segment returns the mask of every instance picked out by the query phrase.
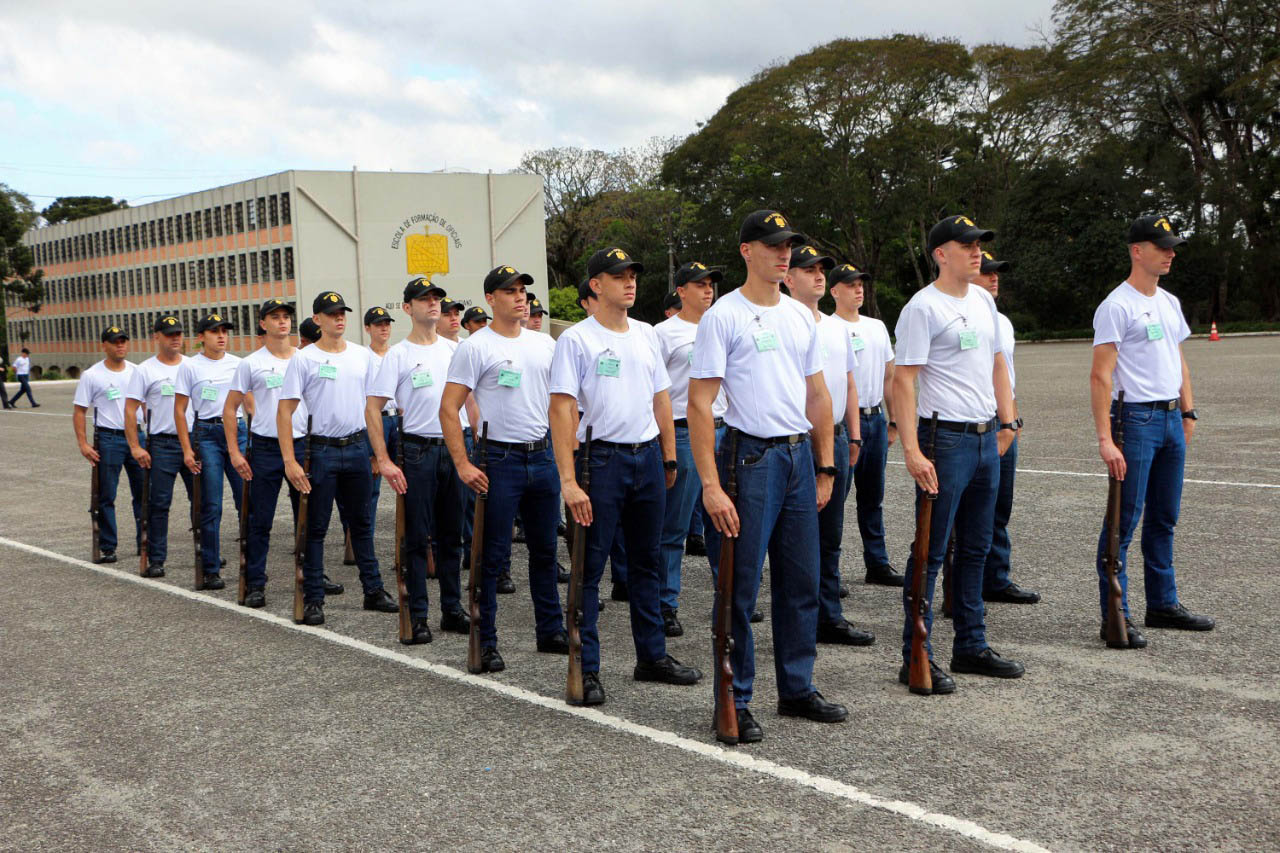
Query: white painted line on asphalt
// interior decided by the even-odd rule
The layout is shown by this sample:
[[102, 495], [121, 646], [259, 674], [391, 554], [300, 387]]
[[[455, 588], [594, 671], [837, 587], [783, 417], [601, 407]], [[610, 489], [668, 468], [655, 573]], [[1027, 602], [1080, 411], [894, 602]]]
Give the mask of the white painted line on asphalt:
[[[1253, 482], [1211, 480], [1184, 478], [1184, 483], [1223, 486], [1246, 487], [1269, 489], [1280, 489], [1280, 484], [1259, 483]], [[1106, 478], [1108, 474], [1095, 472], [1081, 472], [1035, 469], [1016, 468], [1016, 473], [1021, 474], [1035, 474], [1065, 476], [1099, 478]], [[892, 460], [887, 463], [904, 467], [904, 462]]]
[[24, 415], [48, 416], [71, 417], [71, 414], [63, 413], [41, 413], [30, 411], [12, 409], [5, 413], [10, 413]]
[[127, 571], [99, 565], [1, 536], [0, 543], [12, 548], [164, 592], [208, 606], [298, 632], [360, 652], [559, 713], [574, 716], [605, 727], [687, 752], [737, 769], [749, 771], [808, 788], [846, 801], [888, 812], [969, 838], [997, 849], [1035, 853], [1047, 853], [1046, 849], [1031, 841], [987, 829], [972, 821], [930, 811], [915, 803], [881, 797], [835, 779], [756, 757], [742, 750], [724, 748], [637, 723], [590, 708], [567, 706], [562, 700], [381, 647], [322, 628], [297, 625], [289, 619], [176, 586], [143, 578]]

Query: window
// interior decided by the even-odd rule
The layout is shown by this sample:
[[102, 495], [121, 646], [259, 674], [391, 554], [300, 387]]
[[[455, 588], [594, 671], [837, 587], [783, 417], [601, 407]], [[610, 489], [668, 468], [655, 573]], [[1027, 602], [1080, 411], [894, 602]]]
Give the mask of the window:
[[212, 212], [213, 214], [212, 219], [213, 217], [214, 234], [217, 236], [223, 236], [223, 232], [221, 212], [221, 208], [214, 208]]
[[252, 252], [247, 255], [249, 263], [250, 273], [250, 281], [254, 283], [260, 282], [258, 267], [258, 257], [256, 252]]
[[176, 270], [175, 281], [178, 283], [179, 291], [186, 291], [188, 287], [187, 282], [187, 273], [186, 264], [176, 264]]
[[205, 270], [203, 263], [197, 262], [193, 262], [196, 268], [196, 274], [198, 282], [198, 287], [202, 289], [206, 287]]
[[144, 286], [144, 293], [148, 295], [152, 293], [151, 280], [151, 268], [147, 268], [143, 270]]
[[261, 274], [264, 281], [272, 281], [277, 280], [270, 277], [269, 259], [270, 255], [269, 251], [264, 250], [259, 253]]
[[250, 308], [247, 304], [240, 307], [241, 317], [241, 322], [240, 326], [242, 334], [249, 334], [256, 333], [256, 327], [251, 324]]
[[203, 213], [204, 225], [204, 233], [206, 238], [210, 238], [214, 236], [213, 231], [213, 217], [210, 209], [205, 209]]
[[244, 226], [244, 206], [243, 202], [236, 202], [234, 205], [234, 213], [235, 231], [238, 233], [243, 233], [245, 229]]
[[268, 199], [270, 226], [275, 227], [279, 225], [278, 197], [272, 194]]
[[[236, 258], [234, 255], [226, 258], [227, 279], [227, 283], [232, 286], [236, 286], [238, 283], [236, 271]], [[218, 261], [221, 265], [222, 260]]]
[[174, 217], [166, 217], [165, 226], [166, 241], [169, 245], [174, 243]]
[[247, 266], [246, 255], [242, 253], [239, 256], [240, 282], [247, 283], [249, 282]]
[[290, 195], [288, 191], [280, 194], [281, 212], [281, 220], [283, 225], [291, 225]]
[[217, 270], [217, 281], [220, 286], [225, 286], [227, 283], [225, 257], [218, 257], [216, 262]]
[[265, 197], [259, 197], [256, 202], [257, 212], [257, 220], [259, 229], [266, 227], [267, 221], [267, 214]]
[[160, 244], [157, 239], [157, 233], [156, 222], [153, 220], [148, 223], [150, 245], [154, 247]]
[[193, 239], [192, 224], [192, 217], [190, 213], [183, 214], [183, 222], [186, 224], [184, 229], [181, 224], [179, 231], [183, 232], [182, 237], [183, 242], [189, 242]]
[[209, 287], [215, 286], [216, 279], [215, 276], [215, 262], [213, 258], [209, 258], [205, 260], [206, 275]]
[[248, 231], [256, 231], [258, 228], [259, 219], [256, 206], [254, 202], [251, 200], [246, 203], [247, 211]]
[[284, 249], [284, 277], [286, 281], [294, 279], [294, 258], [293, 249], [291, 246]]
[[229, 236], [233, 233], [232, 212], [232, 208], [231, 204], [226, 204], [223, 208], [224, 231], [227, 236]]

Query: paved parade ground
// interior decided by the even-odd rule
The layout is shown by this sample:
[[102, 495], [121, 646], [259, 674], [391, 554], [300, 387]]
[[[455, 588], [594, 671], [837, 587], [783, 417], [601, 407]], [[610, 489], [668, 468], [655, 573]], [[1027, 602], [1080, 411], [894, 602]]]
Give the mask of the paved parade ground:
[[[878, 636], [871, 648], [820, 646], [814, 681], [827, 698], [849, 706], [849, 722], [832, 726], [777, 716], [769, 623], [755, 626], [759, 661], [753, 709], [766, 734], [762, 744], [721, 749], [711, 731], [710, 577], [704, 558], [686, 558], [681, 612], [685, 636], [668, 641], [672, 655], [709, 675], [694, 688], [634, 683], [627, 606], [611, 603], [601, 616], [602, 679], [609, 701], [598, 709], [570, 709], [561, 702], [566, 658], [535, 652], [524, 547], [513, 546], [517, 594], [499, 597], [500, 647], [508, 669], [495, 677], [465, 674], [466, 637], [436, 631], [432, 645], [405, 647], [396, 642], [394, 614], [363, 612], [354, 567], [341, 566], [340, 535], [331, 532], [326, 566], [348, 591], [328, 601], [323, 629], [293, 626], [289, 507], [282, 499], [269, 558], [268, 608], [253, 612], [235, 605], [236, 515], [228, 494], [221, 526], [227, 590], [193, 593], [186, 499], [177, 489], [166, 579], [141, 580], [131, 546], [112, 567], [90, 565], [89, 469], [72, 441], [70, 385], [34, 385], [41, 406], [0, 415], [0, 849], [600, 849], [891, 850], [918, 849], [1280, 849], [1280, 635], [1273, 629], [1280, 550], [1280, 336], [1187, 342], [1200, 422], [1189, 456], [1175, 552], [1181, 600], [1219, 623], [1209, 634], [1147, 629], [1148, 649], [1112, 652], [1099, 641], [1094, 553], [1107, 492], [1088, 407], [1088, 344], [1021, 345], [1017, 352], [1018, 398], [1025, 421], [1011, 531], [1015, 581], [1044, 595], [1038, 606], [988, 605], [988, 638], [995, 649], [1026, 664], [1026, 677], [1010, 682], [960, 675], [954, 695], [922, 698], [898, 684], [901, 591], [865, 585], [851, 498], [845, 537], [846, 618]], [[893, 561], [903, 569], [913, 530], [911, 486], [896, 445], [890, 453], [885, 520]], [[385, 487], [378, 517], [378, 552], [390, 590], [394, 501]], [[1129, 600], [1139, 626], [1144, 606], [1136, 537]], [[950, 662], [951, 625], [939, 618], [933, 640], [939, 665]], [[117, 509], [128, 530], [128, 489], [123, 477]], [[433, 631], [439, 618], [436, 583], [431, 583]]]

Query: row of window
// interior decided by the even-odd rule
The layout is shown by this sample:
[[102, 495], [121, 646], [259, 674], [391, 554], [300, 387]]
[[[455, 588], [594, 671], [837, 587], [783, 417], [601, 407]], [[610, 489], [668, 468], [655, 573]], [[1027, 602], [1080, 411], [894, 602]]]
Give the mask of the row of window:
[[203, 306], [166, 311], [153, 310], [123, 313], [111, 313], [98, 317], [39, 317], [9, 322], [9, 340], [14, 343], [78, 343], [88, 350], [97, 350], [102, 330], [110, 326], [117, 326], [127, 331], [134, 341], [150, 339], [157, 318], [171, 314], [178, 315], [188, 336], [193, 336], [199, 319], [211, 313], [218, 312], [236, 324], [235, 335], [257, 335], [256, 305], [246, 304], [231, 306]]
[[240, 253], [123, 270], [53, 278], [44, 281], [45, 303], [54, 304], [86, 300], [183, 292], [215, 286], [233, 286], [241, 284], [288, 281], [295, 278], [293, 246], [284, 248]]
[[37, 243], [33, 246], [38, 266], [113, 255], [118, 253], [169, 245], [291, 224], [290, 198], [288, 191], [243, 202], [236, 202], [194, 211]]

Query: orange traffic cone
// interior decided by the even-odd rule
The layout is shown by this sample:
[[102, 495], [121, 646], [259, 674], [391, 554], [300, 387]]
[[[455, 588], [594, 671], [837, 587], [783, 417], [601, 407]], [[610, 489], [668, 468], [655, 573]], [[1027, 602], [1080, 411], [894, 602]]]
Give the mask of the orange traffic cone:
[[1216, 341], [1221, 340], [1217, 329], [1216, 322], [1211, 322], [1211, 329], [1208, 341]]

